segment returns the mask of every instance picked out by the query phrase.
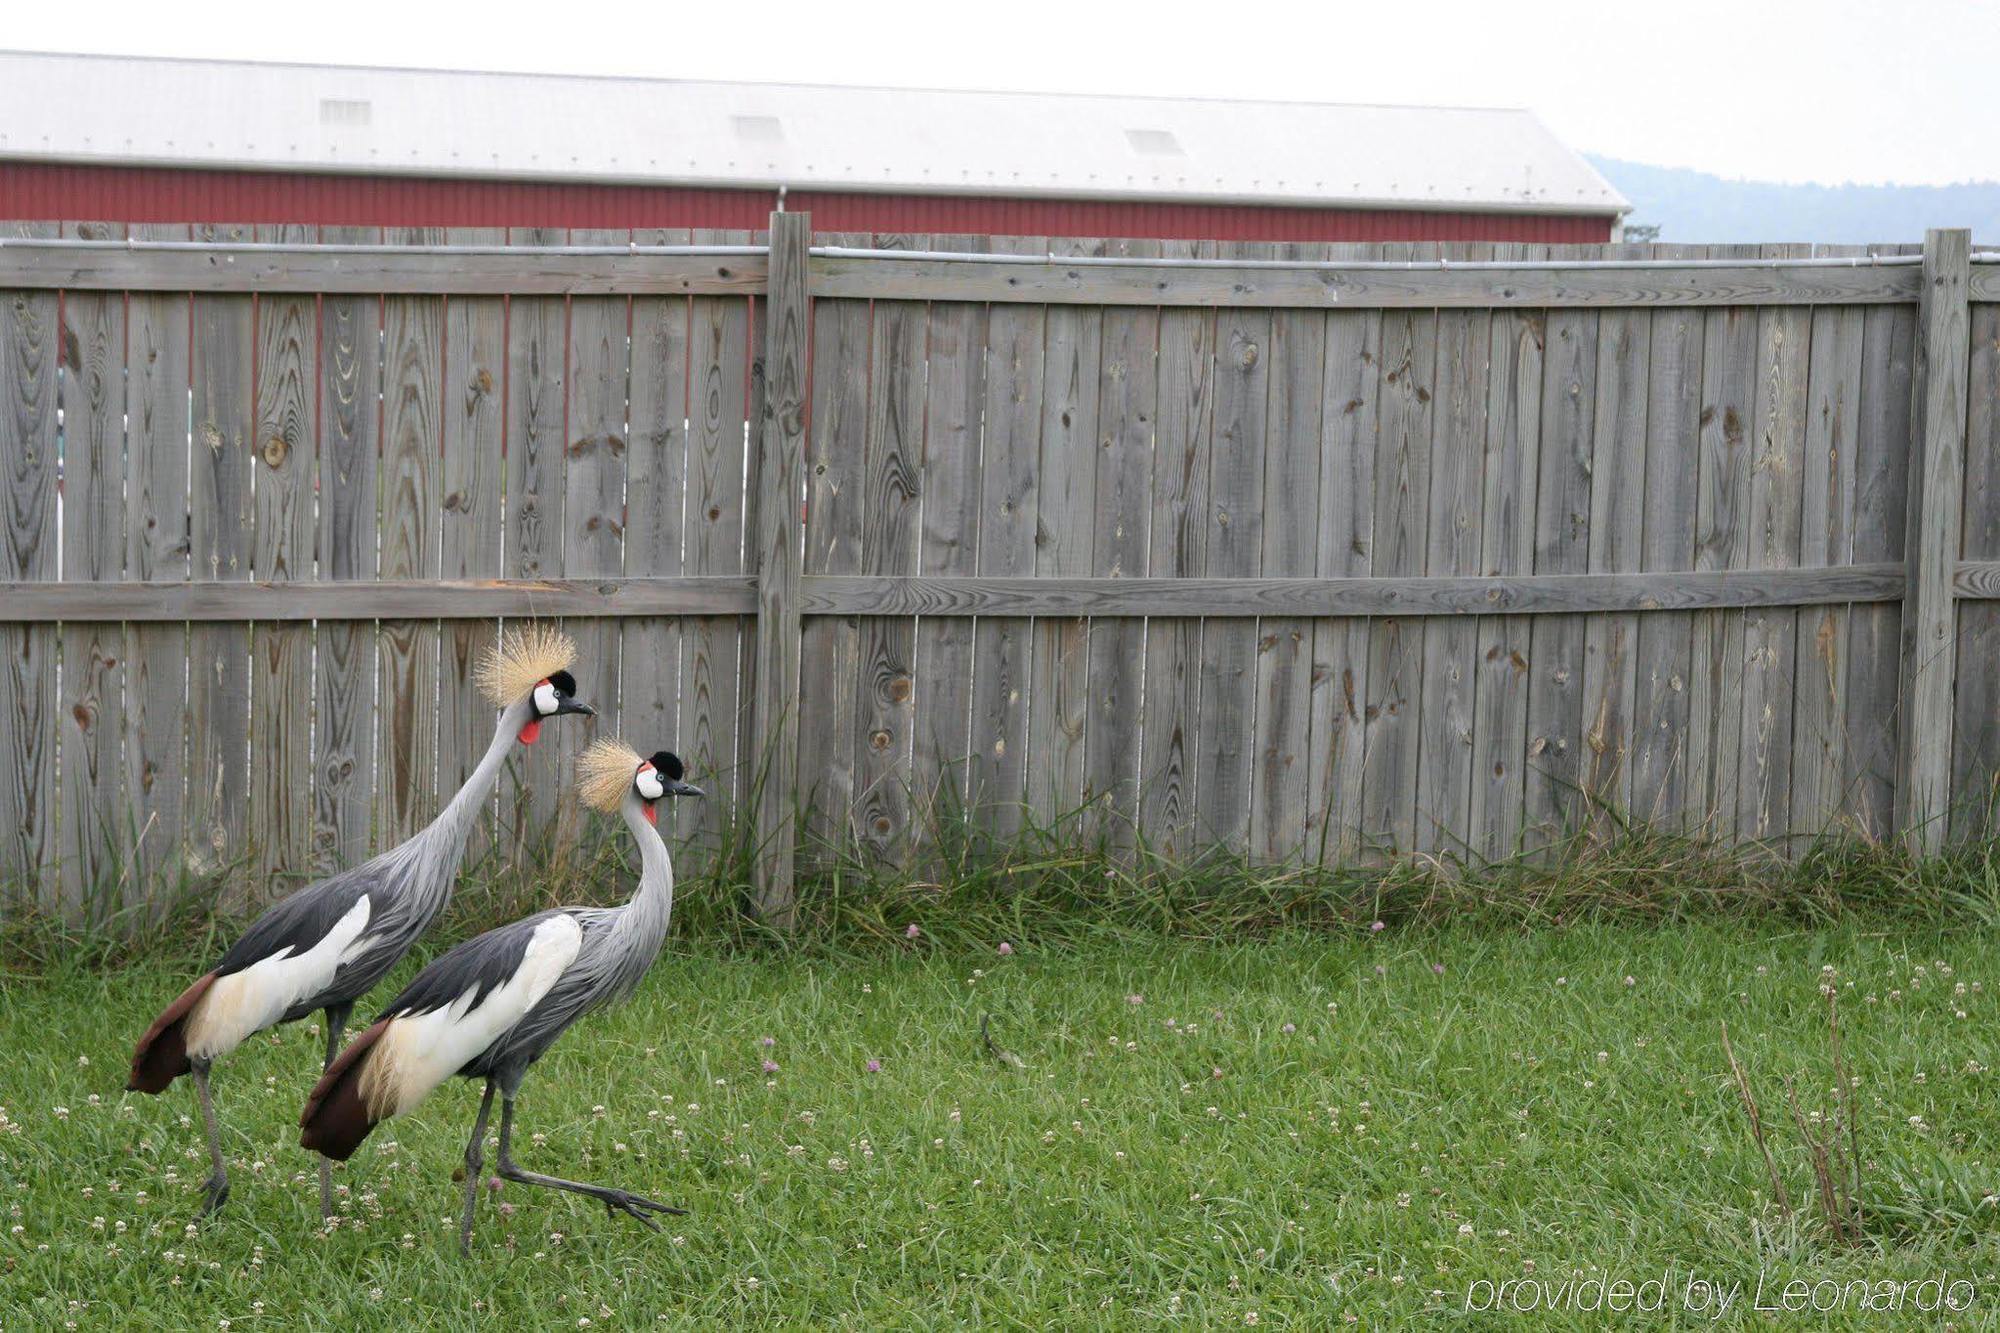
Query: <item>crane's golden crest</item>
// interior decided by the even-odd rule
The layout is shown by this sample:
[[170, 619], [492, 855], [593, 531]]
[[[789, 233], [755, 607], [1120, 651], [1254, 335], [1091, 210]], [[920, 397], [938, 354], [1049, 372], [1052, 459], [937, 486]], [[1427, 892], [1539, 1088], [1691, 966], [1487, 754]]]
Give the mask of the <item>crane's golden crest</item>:
[[554, 627], [540, 622], [531, 622], [520, 628], [509, 628], [497, 644], [483, 655], [475, 671], [475, 682], [486, 698], [496, 707], [505, 707], [529, 692], [541, 681], [556, 672], [566, 670], [575, 663], [577, 652], [574, 642]]
[[599, 739], [594, 741], [577, 757], [577, 774], [580, 799], [593, 808], [607, 812], [617, 810], [644, 759], [619, 739]]

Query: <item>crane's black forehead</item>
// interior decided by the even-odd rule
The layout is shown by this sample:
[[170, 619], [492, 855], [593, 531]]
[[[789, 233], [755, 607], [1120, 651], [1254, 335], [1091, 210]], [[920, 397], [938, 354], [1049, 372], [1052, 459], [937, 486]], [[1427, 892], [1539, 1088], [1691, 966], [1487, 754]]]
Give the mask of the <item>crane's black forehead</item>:
[[668, 751], [662, 750], [652, 755], [649, 761], [655, 769], [670, 780], [678, 781], [684, 777], [685, 768], [679, 757]]
[[559, 670], [552, 673], [548, 678], [549, 682], [559, 693], [567, 695], [574, 695], [576, 688], [576, 681], [570, 672], [566, 670]]

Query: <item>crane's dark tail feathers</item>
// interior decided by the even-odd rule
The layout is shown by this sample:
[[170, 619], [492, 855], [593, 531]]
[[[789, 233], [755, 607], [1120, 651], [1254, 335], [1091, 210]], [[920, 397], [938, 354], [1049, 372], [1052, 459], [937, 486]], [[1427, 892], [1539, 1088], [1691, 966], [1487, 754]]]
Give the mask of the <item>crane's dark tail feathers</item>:
[[311, 1091], [300, 1118], [301, 1146], [336, 1160], [347, 1161], [378, 1122], [369, 1113], [361, 1095], [360, 1079], [374, 1048], [392, 1020], [384, 1018], [362, 1032], [337, 1058]]
[[163, 1011], [143, 1035], [136, 1047], [126, 1089], [157, 1095], [165, 1091], [176, 1078], [190, 1071], [191, 1064], [186, 1051], [184, 1024], [190, 1012], [217, 979], [217, 972], [210, 972], [197, 980]]

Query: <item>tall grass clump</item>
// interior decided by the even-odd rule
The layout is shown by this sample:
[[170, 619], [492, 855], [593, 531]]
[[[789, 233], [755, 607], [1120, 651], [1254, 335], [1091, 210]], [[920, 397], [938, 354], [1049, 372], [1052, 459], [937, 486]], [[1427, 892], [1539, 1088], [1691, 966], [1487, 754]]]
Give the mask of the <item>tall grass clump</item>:
[[[707, 947], [854, 950], [901, 947], [912, 923], [939, 944], [1032, 938], [1046, 945], [1133, 933], [1224, 941], [1286, 929], [1345, 931], [1478, 920], [1505, 927], [1559, 928], [1586, 921], [1673, 923], [1739, 917], [1822, 924], [1857, 912], [1914, 920], [2000, 923], [2000, 862], [1991, 843], [1969, 844], [1928, 860], [1859, 838], [1822, 837], [1788, 856], [1767, 845], [1732, 844], [1622, 821], [1489, 862], [1451, 855], [1394, 858], [1367, 847], [1336, 863], [1301, 855], [1274, 865], [1219, 849], [1173, 858], [1152, 847], [1140, 832], [1092, 807], [1049, 821], [1021, 811], [1018, 831], [1003, 839], [950, 795], [912, 801], [906, 834], [886, 848], [853, 832], [834, 837], [809, 833], [823, 824], [800, 817], [797, 927], [780, 934], [757, 920], [749, 888], [759, 849], [744, 811], [698, 838], [673, 840], [679, 876], [674, 928], [679, 939]], [[217, 873], [154, 878], [138, 896], [124, 880], [96, 895], [87, 913], [53, 907], [19, 885], [0, 888], [0, 955], [14, 969], [35, 969], [55, 959], [108, 967], [138, 952], [211, 954], [233, 937], [243, 920], [293, 885], [246, 884], [248, 858]], [[637, 873], [624, 832], [598, 821], [558, 821], [569, 832], [517, 848], [490, 840], [468, 859], [454, 904], [437, 937], [443, 943], [549, 906], [623, 901]]]

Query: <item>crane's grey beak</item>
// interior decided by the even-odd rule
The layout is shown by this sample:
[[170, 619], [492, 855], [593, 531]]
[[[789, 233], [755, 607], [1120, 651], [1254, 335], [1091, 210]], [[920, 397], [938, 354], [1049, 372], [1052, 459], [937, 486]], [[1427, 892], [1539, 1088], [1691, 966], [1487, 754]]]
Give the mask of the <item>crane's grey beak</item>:
[[667, 782], [665, 790], [665, 795], [676, 796], [706, 797], [706, 792], [694, 785], [675, 780]]
[[559, 697], [555, 715], [572, 714], [587, 716], [594, 716], [596, 711], [589, 705], [567, 697]]

